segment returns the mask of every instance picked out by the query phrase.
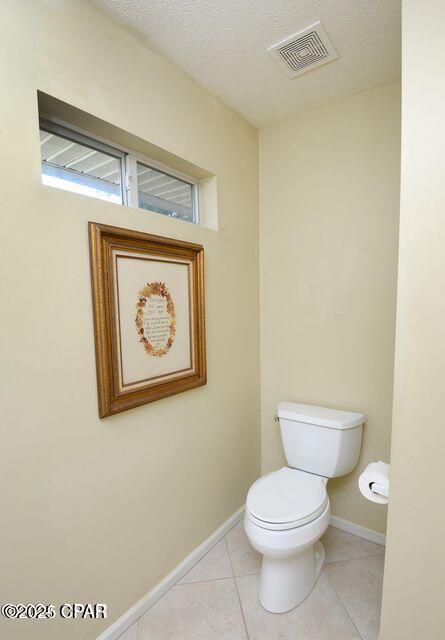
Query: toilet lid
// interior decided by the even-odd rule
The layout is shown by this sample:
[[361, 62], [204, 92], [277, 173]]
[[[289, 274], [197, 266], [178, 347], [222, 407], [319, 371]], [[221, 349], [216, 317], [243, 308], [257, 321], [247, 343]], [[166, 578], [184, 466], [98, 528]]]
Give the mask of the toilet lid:
[[277, 471], [262, 477], [254, 483], [249, 491], [246, 502], [247, 511], [258, 520], [277, 525], [299, 526], [316, 518], [323, 510], [327, 502], [327, 497], [325, 481], [322, 477], [298, 470], [285, 467]]

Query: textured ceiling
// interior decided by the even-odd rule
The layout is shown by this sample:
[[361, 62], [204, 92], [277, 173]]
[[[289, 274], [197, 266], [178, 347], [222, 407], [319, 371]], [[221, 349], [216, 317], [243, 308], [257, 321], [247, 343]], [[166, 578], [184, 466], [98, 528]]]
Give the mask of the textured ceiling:
[[[400, 77], [400, 0], [94, 0], [96, 4], [124, 25], [130, 27], [146, 38], [148, 42], [215, 96], [240, 113], [255, 126], [259, 127]], [[339, 59], [292, 80], [288, 79], [266, 52], [268, 47], [317, 21], [321, 20], [339, 54]]]

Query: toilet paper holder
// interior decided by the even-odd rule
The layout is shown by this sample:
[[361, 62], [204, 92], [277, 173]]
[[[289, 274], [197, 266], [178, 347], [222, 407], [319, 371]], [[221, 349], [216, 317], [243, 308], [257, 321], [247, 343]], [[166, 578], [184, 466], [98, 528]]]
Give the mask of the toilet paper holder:
[[389, 484], [390, 466], [383, 461], [379, 460], [378, 462], [372, 462], [367, 465], [360, 475], [358, 480], [359, 490], [366, 499], [379, 504], [387, 504], [389, 500], [390, 482]]
[[370, 486], [370, 490], [377, 494], [381, 495], [387, 498], [389, 497], [389, 493], [388, 488], [381, 484], [375, 482], [371, 482], [369, 486]]

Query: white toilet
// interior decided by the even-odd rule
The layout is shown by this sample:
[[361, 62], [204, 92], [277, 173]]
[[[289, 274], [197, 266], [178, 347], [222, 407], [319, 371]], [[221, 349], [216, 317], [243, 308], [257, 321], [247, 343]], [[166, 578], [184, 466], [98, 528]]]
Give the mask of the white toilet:
[[316, 584], [324, 562], [324, 550], [319, 540], [329, 526], [330, 506], [326, 489], [327, 479], [348, 474], [357, 464], [360, 452], [364, 414], [290, 402], [282, 402], [277, 410], [285, 456], [289, 466], [261, 477], [252, 485], [247, 496], [244, 523], [245, 531], [252, 546], [263, 556], [259, 590], [259, 600], [263, 607], [270, 612], [279, 613], [292, 609], [304, 600]]

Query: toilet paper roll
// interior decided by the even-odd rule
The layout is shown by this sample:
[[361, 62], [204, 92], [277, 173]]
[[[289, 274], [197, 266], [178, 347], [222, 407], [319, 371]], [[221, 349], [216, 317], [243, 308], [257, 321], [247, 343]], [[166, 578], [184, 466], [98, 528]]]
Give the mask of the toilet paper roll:
[[363, 496], [369, 500], [381, 504], [388, 504], [389, 488], [389, 478], [390, 466], [382, 461], [369, 463], [362, 473], [359, 478], [359, 488]]

